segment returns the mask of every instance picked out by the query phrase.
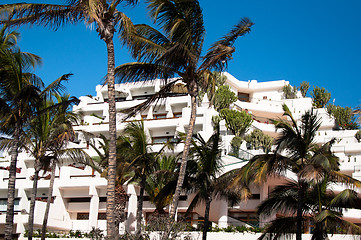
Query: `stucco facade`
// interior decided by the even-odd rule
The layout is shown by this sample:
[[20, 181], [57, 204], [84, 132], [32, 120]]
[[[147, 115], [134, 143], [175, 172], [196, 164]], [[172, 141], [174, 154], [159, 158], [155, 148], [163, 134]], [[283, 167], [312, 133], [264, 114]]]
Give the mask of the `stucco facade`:
[[[89, 167], [66, 159], [57, 169], [53, 197], [48, 224], [48, 230], [60, 231], [77, 230], [88, 231], [95, 227], [102, 229], [106, 229], [106, 189], [107, 181]], [[231, 107], [240, 111], [247, 111], [251, 113], [254, 120], [251, 129], [259, 129], [270, 136], [277, 137], [277, 132], [268, 119], [283, 117], [282, 104], [287, 104], [296, 119], [312, 107], [312, 98], [302, 98], [299, 94], [297, 99], [284, 99], [282, 88], [290, 82], [284, 80], [264, 82], [250, 81], [240, 81], [227, 73], [222, 73], [228, 78], [226, 82], [239, 98]], [[189, 124], [190, 110], [190, 97], [185, 94], [175, 93], [135, 116], [133, 120], [144, 120], [146, 131], [152, 141], [152, 150], [158, 151], [164, 142], [177, 136], [177, 132], [185, 132]], [[102, 134], [107, 135], [108, 127], [108, 121], [107, 86], [96, 86], [97, 95], [92, 97], [82, 96], [79, 104], [72, 109], [76, 112], [82, 112], [83, 116], [80, 125], [74, 127], [78, 132], [78, 141], [74, 143], [69, 143], [69, 147], [76, 147], [84, 149], [90, 156], [96, 156], [95, 152], [88, 144], [82, 132], [89, 132], [96, 136]], [[332, 147], [335, 154], [341, 158], [341, 171], [361, 180], [361, 145], [354, 137], [356, 130], [334, 130], [334, 120], [326, 113], [325, 109], [316, 109], [322, 120], [322, 125], [316, 139], [318, 143], [325, 143], [335, 136], [339, 141]], [[226, 201], [216, 200], [212, 202], [210, 220], [222, 227], [229, 225], [242, 225], [246, 223], [257, 223], [263, 224], [269, 219], [258, 219], [255, 212], [258, 204], [267, 197], [270, 189], [280, 183], [281, 179], [271, 179], [264, 185], [253, 189], [253, 198], [236, 206], [230, 207]], [[15, 221], [17, 233], [23, 233], [27, 226], [30, 197], [32, 186], [31, 177], [34, 173], [34, 160], [25, 152], [21, 152], [18, 158], [18, 170], [16, 182]], [[121, 84], [116, 85], [117, 111], [137, 105], [159, 90], [162, 84], [160, 79], [143, 83]], [[212, 116], [218, 114], [205, 99], [198, 107], [195, 131], [201, 134], [207, 139], [213, 133]], [[5, 220], [8, 177], [9, 155], [5, 153], [0, 162], [0, 232], [3, 231]], [[228, 155], [230, 148], [230, 142], [233, 136], [221, 121], [221, 126], [224, 172], [243, 166], [246, 161]], [[38, 193], [35, 211], [35, 229], [41, 227], [45, 206], [46, 196], [49, 184], [49, 173], [44, 173], [38, 183]], [[133, 185], [125, 185], [129, 198], [127, 206], [127, 219], [120, 229], [134, 230], [136, 214], [138, 187]], [[353, 209], [345, 212], [345, 217], [356, 223], [361, 223], [361, 210]], [[179, 203], [178, 214], [185, 212], [193, 196], [183, 194]], [[194, 225], [201, 219], [204, 213], [204, 206], [199, 206], [194, 211], [190, 219]], [[145, 219], [156, 209], [149, 201], [144, 201], [143, 212]], [[246, 144], [242, 144], [242, 149], [246, 151], [244, 158], [261, 153], [261, 150], [247, 150]], [[118, 131], [125, 127], [126, 122], [122, 122], [123, 114], [117, 112], [118, 122]], [[174, 150], [175, 155], [183, 150], [183, 145], [179, 143]]]

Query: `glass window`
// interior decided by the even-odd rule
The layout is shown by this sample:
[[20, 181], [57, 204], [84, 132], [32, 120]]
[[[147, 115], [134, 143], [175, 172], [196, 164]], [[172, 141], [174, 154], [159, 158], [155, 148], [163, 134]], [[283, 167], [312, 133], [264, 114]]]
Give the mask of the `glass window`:
[[89, 213], [77, 213], [77, 220], [89, 220]]
[[[2, 212], [6, 212], [7, 210], [7, 201], [8, 203], [7, 199], [0, 199], [0, 211]], [[20, 211], [19, 204], [20, 199], [19, 201], [19, 199], [15, 199], [14, 202], [14, 211]]]
[[98, 213], [98, 220], [106, 220], [106, 213]]

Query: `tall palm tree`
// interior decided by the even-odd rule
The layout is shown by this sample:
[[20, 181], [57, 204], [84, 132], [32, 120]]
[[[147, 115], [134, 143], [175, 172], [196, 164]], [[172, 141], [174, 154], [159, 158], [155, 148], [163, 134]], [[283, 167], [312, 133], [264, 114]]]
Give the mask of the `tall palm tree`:
[[[64, 110], [69, 109], [69, 106], [75, 102], [78, 102], [77, 98], [69, 99], [69, 95], [62, 98], [59, 94], [54, 94], [55, 97], [60, 100], [56, 106], [53, 101], [46, 96], [39, 104], [36, 108], [36, 117], [30, 121], [29, 127], [26, 131], [24, 136], [26, 140], [23, 143], [28, 151], [35, 159], [34, 166], [34, 180], [30, 205], [28, 227], [28, 238], [32, 239], [34, 217], [35, 201], [37, 190], [38, 177], [41, 169], [48, 169], [55, 155], [53, 150], [57, 149], [64, 144], [62, 141], [69, 141], [74, 135], [72, 130], [71, 121], [65, 122], [61, 115], [64, 114]], [[67, 80], [70, 75], [68, 74], [61, 77], [54, 82], [57, 82]], [[71, 157], [76, 157], [72, 153]], [[71, 152], [70, 148], [67, 152]]]
[[[30, 205], [28, 227], [28, 238], [32, 239], [34, 219], [35, 200], [37, 193], [37, 186], [39, 173], [41, 169], [47, 170], [50, 166], [54, 172], [56, 163], [59, 158], [67, 157], [75, 160], [87, 157], [83, 150], [71, 148], [63, 149], [64, 143], [74, 139], [74, 132], [71, 124], [75, 122], [77, 117], [73, 114], [68, 112], [71, 105], [79, 101], [75, 98], [70, 98], [69, 95], [60, 96], [60, 95], [54, 92], [54, 97], [59, 102], [55, 103], [50, 98], [44, 98], [37, 108], [36, 117], [30, 121], [29, 127], [24, 134], [25, 141], [23, 141], [24, 147], [35, 159], [34, 166], [34, 179]], [[45, 232], [47, 224], [48, 213], [50, 206], [49, 198], [44, 215], [43, 231]], [[53, 172], [51, 177], [49, 190], [52, 195], [52, 190], [54, 179]], [[70, 75], [68, 73], [55, 81], [62, 81], [67, 80]]]
[[[68, 80], [68, 75], [64, 75], [43, 89], [34, 87], [33, 89], [31, 106], [28, 110], [32, 110], [28, 114], [26, 121], [23, 124], [23, 129], [20, 129], [21, 133], [19, 137], [21, 140], [18, 144], [18, 148], [23, 148], [29, 151], [34, 156], [35, 160], [34, 166], [35, 170], [34, 180], [32, 196], [30, 204], [29, 225], [30, 232], [32, 233], [35, 202], [35, 198], [37, 189], [37, 184], [38, 174], [43, 164], [48, 165], [51, 157], [45, 152], [49, 150], [50, 139], [52, 133], [50, 128], [49, 111], [52, 106], [48, 106], [47, 102], [52, 92], [57, 92], [58, 90], [63, 88], [61, 82]], [[14, 144], [14, 142], [19, 141], [15, 138], [10, 139], [2, 139], [1, 148], [10, 149]], [[65, 104], [68, 104], [74, 101], [74, 99], [72, 99]], [[3, 127], [8, 127], [5, 121]], [[9, 118], [4, 118], [4, 120], [12, 120]], [[57, 111], [59, 111], [59, 106], [57, 106]], [[29, 234], [30, 238], [33, 234]], [[26, 73], [24, 78], [27, 78]], [[14, 100], [18, 102], [18, 99]], [[53, 108], [53, 113], [55, 113]], [[53, 143], [54, 139], [52, 139]]]
[[230, 179], [228, 173], [221, 175], [221, 170], [223, 166], [221, 156], [222, 149], [221, 148], [221, 140], [218, 126], [216, 130], [209, 140], [205, 141], [202, 136], [198, 134], [194, 135], [192, 142], [192, 146], [190, 150], [190, 158], [192, 162], [189, 163], [195, 166], [194, 172], [189, 174], [189, 181], [191, 182], [189, 190], [195, 194], [195, 195], [187, 211], [192, 211], [195, 206], [200, 203], [205, 203], [204, 223], [202, 240], [207, 240], [207, 232], [209, 228], [209, 220], [210, 206], [213, 199], [220, 198], [228, 199], [232, 201], [238, 201], [238, 197], [237, 192], [227, 191], [227, 187]]
[[124, 128], [122, 137], [123, 141], [121, 153], [130, 163], [130, 165], [133, 169], [135, 175], [131, 178], [130, 182], [137, 182], [139, 186], [140, 190], [138, 199], [136, 220], [137, 220], [136, 236], [140, 237], [141, 233], [141, 228], [142, 214], [144, 191], [145, 189], [147, 176], [148, 176], [153, 172], [156, 160], [157, 153], [152, 152], [149, 138], [145, 132], [144, 124], [141, 120], [140, 122], [131, 122]]
[[336, 172], [338, 168], [338, 158], [332, 155], [330, 150], [333, 140], [319, 147], [315, 142], [315, 137], [321, 123], [316, 114], [311, 110], [305, 113], [301, 118], [299, 126], [287, 106], [283, 104], [284, 116], [288, 116], [287, 120], [281, 119], [272, 121], [275, 125], [276, 129], [280, 130], [280, 136], [276, 139], [275, 143], [277, 147], [274, 153], [255, 156], [243, 167], [239, 171], [230, 188], [239, 186], [240, 190], [245, 198], [251, 195], [249, 187], [252, 183], [257, 184], [263, 183], [271, 176], [286, 176], [287, 171], [294, 172], [297, 176], [297, 186], [296, 227], [296, 240], [302, 240], [303, 211], [305, 204], [305, 199], [310, 180], [315, 181], [321, 179], [326, 173], [332, 173], [338, 181], [359, 185], [359, 183], [346, 175]]
[[78, 99], [72, 97], [68, 94], [63, 95], [53, 94], [56, 101], [51, 103], [51, 111], [52, 115], [51, 120], [49, 123], [50, 127], [49, 136], [50, 143], [48, 146], [48, 151], [51, 153], [50, 158], [51, 175], [48, 192], [46, 207], [45, 209], [42, 227], [42, 234], [41, 239], [45, 240], [46, 231], [48, 218], [50, 209], [50, 205], [52, 197], [53, 189], [55, 178], [55, 173], [56, 167], [62, 159], [73, 159], [73, 161], [85, 161], [90, 158], [82, 149], [78, 148], [71, 148], [67, 147], [67, 142], [75, 140], [75, 133], [73, 129], [73, 125], [77, 123], [79, 116], [71, 111], [71, 107], [74, 103], [78, 103]]
[[[196, 101], [199, 89], [207, 89], [210, 84], [215, 81], [215, 75], [210, 71], [215, 70], [222, 71], [235, 50], [234, 43], [237, 38], [249, 32], [253, 23], [247, 18], [242, 19], [227, 35], [212, 45], [206, 54], [202, 57], [203, 44], [205, 36], [205, 30], [203, 20], [202, 10], [197, 0], [147, 0], [151, 16], [159, 25], [164, 34], [156, 29], [144, 24], [135, 25], [131, 32], [124, 31], [128, 36], [122, 38], [129, 47], [134, 57], [138, 58], [138, 62], [124, 64], [116, 68], [116, 74], [120, 82], [137, 81], [141, 81], [153, 79], [164, 79], [166, 83], [159, 92], [143, 103], [129, 110], [128, 113], [131, 115], [147, 107], [159, 98], [166, 97], [176, 83], [180, 80], [185, 84], [187, 91], [191, 98], [191, 116], [189, 122], [188, 130], [183, 152], [179, 176], [170, 212], [170, 216], [174, 218], [178, 203], [185, 175], [188, 154], [196, 118]], [[172, 77], [177, 78], [169, 80]]]
[[[108, 183], [107, 192], [107, 233], [109, 238], [114, 238], [114, 200], [116, 176], [116, 116], [115, 99], [114, 76], [115, 61], [113, 40], [114, 36], [114, 32], [121, 32], [127, 25], [128, 19], [125, 14], [118, 10], [120, 7], [121, 3], [134, 4], [138, 3], [138, 0], [66, 0], [65, 4], [31, 3], [26, 3], [4, 4], [0, 5], [0, 10], [2, 18], [2, 22], [12, 25], [32, 24], [52, 27], [56, 29], [65, 24], [73, 24], [84, 21], [88, 24], [95, 24], [100, 38], [106, 43], [108, 59], [107, 76], [108, 92], [109, 114], [109, 134], [110, 138], [109, 153]], [[8, 20], [10, 14], [12, 19]]]
[[48, 94], [55, 88], [60, 86], [56, 84], [51, 87], [43, 88], [43, 82], [35, 75], [28, 72], [40, 62], [40, 58], [35, 55], [27, 53], [22, 53], [19, 49], [5, 50], [1, 50], [0, 57], [0, 132], [12, 137], [11, 145], [3, 145], [10, 150], [11, 157], [10, 164], [8, 190], [8, 200], [6, 220], [5, 231], [5, 239], [12, 239], [14, 208], [15, 186], [17, 157], [21, 142], [19, 141], [25, 127], [27, 126], [30, 119], [36, 111], [36, 107], [43, 96]]

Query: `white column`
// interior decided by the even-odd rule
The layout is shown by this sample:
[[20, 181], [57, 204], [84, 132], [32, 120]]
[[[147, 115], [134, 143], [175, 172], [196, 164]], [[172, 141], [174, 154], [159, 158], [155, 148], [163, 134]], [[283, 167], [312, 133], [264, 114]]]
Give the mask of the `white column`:
[[136, 226], [136, 222], [137, 204], [137, 196], [136, 191], [134, 187], [134, 185], [128, 185], [127, 190], [128, 196], [130, 195], [128, 202], [128, 213], [126, 225], [126, 230], [129, 231], [134, 231]]
[[147, 119], [153, 119], [153, 106], [149, 106], [149, 109], [147, 115]]
[[[228, 226], [228, 202], [224, 200], [221, 200], [219, 203], [217, 211], [219, 211], [219, 216], [220, 216], [218, 220], [218, 225], [220, 228], [224, 228]], [[215, 208], [214, 210], [216, 210]]]
[[[23, 215], [23, 213], [21, 212], [17, 214], [15, 212], [14, 219], [16, 224], [16, 233], [20, 233], [22, 237], [25, 231], [25, 227], [24, 224], [27, 224], [28, 219], [28, 215]], [[24, 209], [27, 211], [28, 211], [27, 207], [28, 209], [29, 202], [24, 188], [18, 188], [17, 195], [20, 199], [19, 204], [19, 209], [20, 211]]]
[[66, 204], [67, 204], [64, 200], [63, 195], [63, 191], [59, 189], [59, 183], [60, 179], [55, 179], [53, 191], [52, 196], [56, 197], [55, 198], [54, 203], [50, 205], [49, 220], [47, 221], [50, 221], [50, 215], [52, 220], [53, 219], [54, 219], [66, 222], [71, 225], [71, 219], [70, 214], [67, 210]]
[[30, 203], [28, 200], [28, 198], [24, 188], [18, 188], [17, 193], [17, 197], [20, 198], [19, 203], [19, 210], [20, 210], [24, 209], [29, 210], [27, 209]]
[[99, 205], [99, 197], [98, 192], [95, 186], [92, 183], [89, 188], [89, 195], [91, 196], [89, 212], [89, 216], [88, 229], [91, 230], [93, 226], [94, 227], [97, 228], [98, 215]]

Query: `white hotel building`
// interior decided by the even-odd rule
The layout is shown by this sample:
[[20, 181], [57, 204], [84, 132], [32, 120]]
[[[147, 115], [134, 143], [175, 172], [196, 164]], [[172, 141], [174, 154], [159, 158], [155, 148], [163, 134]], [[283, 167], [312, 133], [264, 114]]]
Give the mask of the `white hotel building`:
[[[89, 167], [70, 161], [63, 161], [61, 166], [57, 168], [53, 196], [48, 223], [48, 231], [65, 231], [74, 230], [89, 231], [94, 227], [102, 229], [106, 229], [106, 189], [107, 181]], [[254, 120], [251, 129], [261, 129], [266, 135], [277, 136], [274, 126], [268, 121], [283, 115], [282, 104], [287, 104], [296, 119], [312, 107], [312, 98], [307, 98], [285, 99], [282, 88], [290, 82], [284, 80], [264, 82], [250, 81], [239, 81], [229, 74], [224, 73], [228, 78], [226, 82], [239, 98], [233, 105], [233, 109], [246, 110], [252, 114]], [[143, 119], [147, 133], [152, 140], [152, 146], [154, 151], [158, 150], [163, 142], [176, 136], [177, 132], [184, 132], [188, 127], [190, 115], [190, 97], [184, 94], [175, 94], [134, 117], [138, 120]], [[357, 130], [333, 130], [335, 124], [334, 119], [329, 116], [324, 109], [316, 109], [322, 120], [322, 125], [317, 136], [317, 142], [325, 143], [335, 136], [338, 140], [332, 149], [341, 160], [341, 171], [361, 180], [361, 143], [358, 143], [354, 136]], [[94, 150], [89, 147], [82, 135], [81, 131], [93, 133], [95, 136], [101, 134], [107, 135], [109, 117], [107, 99], [107, 86], [96, 86], [97, 95], [93, 97], [80, 97], [81, 102], [72, 110], [83, 112], [82, 124], [74, 128], [79, 131], [78, 142], [68, 144], [72, 147], [82, 148], [92, 156], [96, 155]], [[269, 191], [280, 180], [274, 179], [261, 187], [253, 189], [253, 198], [236, 206], [229, 207], [226, 201], [212, 201], [210, 220], [219, 226], [251, 224], [265, 221], [257, 219], [256, 208], [260, 201], [266, 199]], [[21, 152], [18, 157], [16, 182], [15, 219], [16, 232], [22, 234], [27, 227], [30, 197], [33, 183], [30, 179], [34, 172], [34, 159], [28, 156], [26, 152]], [[160, 89], [162, 81], [157, 80], [144, 83], [116, 84], [117, 111], [137, 105]], [[243, 166], [250, 154], [258, 154], [260, 150], [246, 150], [246, 144], [241, 145], [246, 152], [243, 160], [227, 155], [233, 135], [221, 123], [221, 127], [224, 168], [224, 172]], [[6, 169], [9, 165], [10, 156], [5, 153], [0, 159], [0, 216], [0, 233], [4, 232], [7, 198], [8, 173]], [[195, 132], [201, 133], [206, 139], [213, 133], [212, 116], [218, 114], [213, 108], [209, 108], [209, 103], [205, 101], [198, 106], [195, 127]], [[49, 182], [49, 173], [45, 173], [39, 181], [35, 213], [35, 229], [41, 228], [44, 213]], [[120, 229], [134, 230], [138, 187], [133, 185], [124, 186], [128, 194], [129, 198], [126, 210], [128, 218]], [[345, 218], [361, 225], [361, 210], [353, 209], [344, 213]], [[183, 195], [180, 200], [178, 213], [185, 212], [192, 199], [192, 195]], [[204, 206], [199, 206], [194, 211], [189, 220], [194, 224], [201, 220], [204, 213]], [[154, 206], [149, 202], [145, 200], [143, 210], [145, 218], [155, 210]], [[121, 130], [126, 124], [119, 121], [116, 129]], [[184, 147], [180, 144], [175, 148], [175, 153], [182, 151]], [[122, 117], [119, 113], [118, 120]]]

